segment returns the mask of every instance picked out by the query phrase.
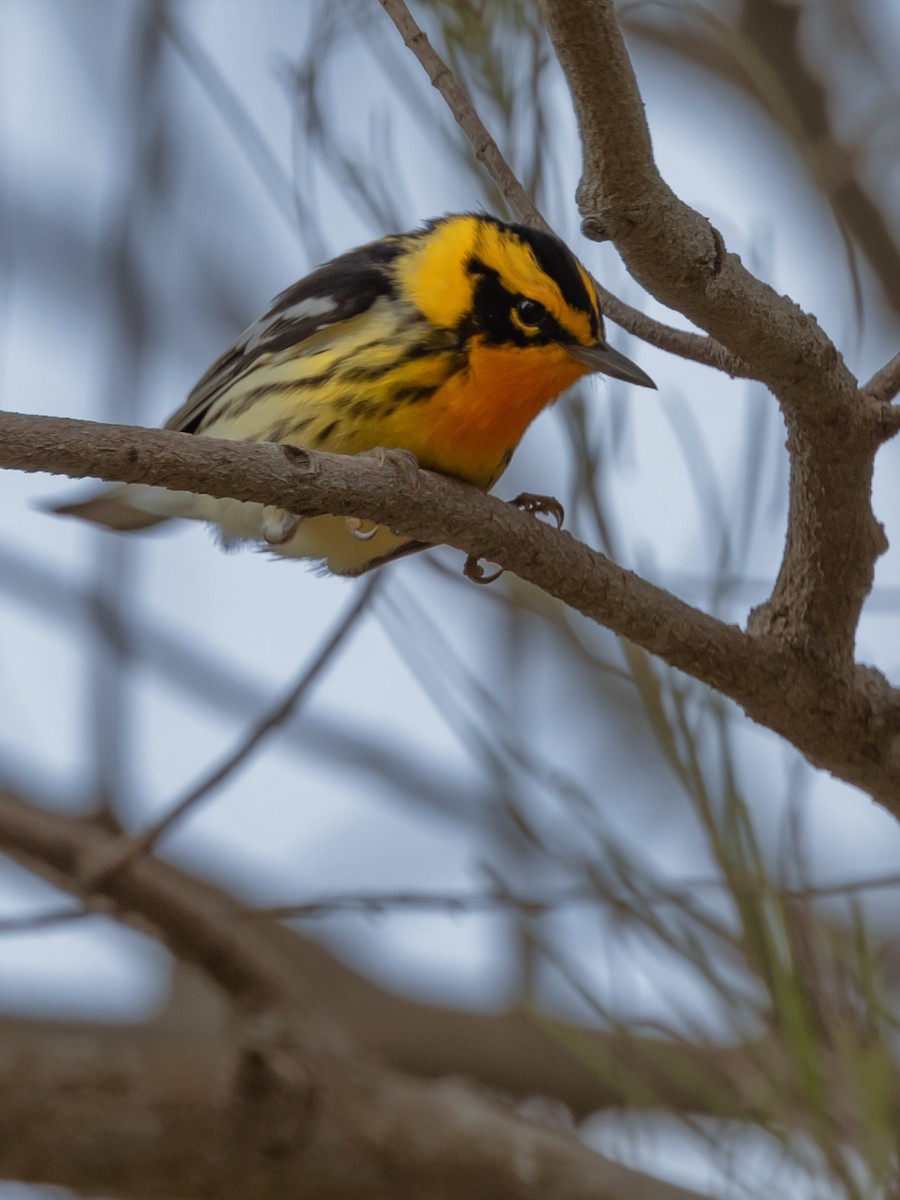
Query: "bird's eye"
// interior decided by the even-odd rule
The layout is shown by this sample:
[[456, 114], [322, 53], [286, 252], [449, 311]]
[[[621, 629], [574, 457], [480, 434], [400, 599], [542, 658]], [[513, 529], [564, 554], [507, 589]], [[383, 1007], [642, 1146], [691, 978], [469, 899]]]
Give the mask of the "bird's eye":
[[520, 323], [526, 327], [536, 329], [541, 327], [549, 315], [543, 305], [533, 299], [521, 298], [516, 302], [515, 311]]

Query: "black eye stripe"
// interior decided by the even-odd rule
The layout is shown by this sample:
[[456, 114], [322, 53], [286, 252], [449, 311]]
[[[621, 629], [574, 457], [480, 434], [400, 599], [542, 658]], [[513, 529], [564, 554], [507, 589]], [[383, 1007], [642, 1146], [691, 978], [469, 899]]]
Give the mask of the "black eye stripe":
[[511, 233], [531, 249], [541, 269], [558, 284], [566, 304], [585, 313], [590, 321], [592, 333], [596, 337], [599, 331], [599, 324], [596, 298], [591, 287], [590, 293], [579, 268], [578, 261], [569, 249], [553, 235], [518, 224], [505, 223], [498, 218], [483, 214], [474, 214], [478, 220], [489, 223], [502, 231]]
[[[467, 264], [467, 270], [476, 280], [471, 311], [465, 315], [457, 331], [461, 344], [474, 334], [478, 334], [489, 344], [504, 344], [522, 347], [559, 343], [565, 345], [575, 340], [539, 302], [517, 293], [512, 293], [504, 288], [496, 271], [473, 256]], [[541, 309], [541, 318], [538, 324], [532, 324], [532, 319], [519, 316], [518, 307], [525, 300]], [[515, 312], [517, 320], [512, 320]]]

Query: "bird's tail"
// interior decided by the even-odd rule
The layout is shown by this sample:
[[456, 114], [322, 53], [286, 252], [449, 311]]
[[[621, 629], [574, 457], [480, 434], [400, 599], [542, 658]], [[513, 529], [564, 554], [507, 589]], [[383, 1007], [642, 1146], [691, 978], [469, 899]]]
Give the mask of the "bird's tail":
[[170, 491], [147, 485], [125, 485], [106, 489], [74, 502], [48, 506], [48, 510], [60, 515], [71, 516], [117, 531], [132, 532], [152, 528], [174, 517], [191, 516], [192, 502], [196, 499], [191, 493]]

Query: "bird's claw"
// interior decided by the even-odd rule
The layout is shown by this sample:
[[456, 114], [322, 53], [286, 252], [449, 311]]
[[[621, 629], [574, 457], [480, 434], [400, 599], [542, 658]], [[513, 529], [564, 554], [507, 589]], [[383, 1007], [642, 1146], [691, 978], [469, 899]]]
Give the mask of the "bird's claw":
[[[381, 466], [390, 463], [401, 475], [406, 483], [415, 488], [418, 479], [419, 465], [416, 456], [410, 451], [403, 448], [388, 448], [379, 446], [360, 452], [359, 457], [371, 457]], [[381, 527], [374, 522], [353, 517], [349, 517], [344, 520], [350, 535], [361, 541], [369, 541], [376, 535]]]
[[351, 535], [358, 540], [363, 541], [369, 541], [378, 533], [379, 526], [374, 522], [353, 517], [346, 517], [345, 522], [346, 526]]
[[494, 582], [504, 573], [502, 567], [487, 575], [480, 559], [474, 555], [469, 555], [464, 564], [463, 575], [472, 582], [481, 585], [488, 585]]
[[558, 529], [562, 528], [565, 517], [565, 511], [561, 502], [554, 497], [524, 492], [508, 503], [523, 511], [536, 516], [545, 515], [553, 518]]
[[389, 462], [402, 474], [406, 482], [411, 486], [415, 486], [418, 478], [419, 466], [417, 458], [411, 451], [401, 448], [387, 448], [380, 446], [361, 452], [361, 457], [373, 457], [381, 467]]

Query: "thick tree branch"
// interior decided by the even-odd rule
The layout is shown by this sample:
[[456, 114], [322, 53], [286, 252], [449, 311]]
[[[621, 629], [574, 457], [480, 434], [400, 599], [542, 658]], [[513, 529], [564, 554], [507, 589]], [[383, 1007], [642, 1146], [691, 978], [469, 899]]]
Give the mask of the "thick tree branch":
[[798, 645], [781, 630], [751, 634], [712, 618], [626, 570], [569, 536], [467, 485], [422, 470], [413, 482], [389, 463], [382, 465], [372, 458], [349, 458], [263, 444], [242, 444], [163, 431], [0, 412], [0, 466], [144, 483], [278, 505], [296, 513], [351, 515], [383, 523], [421, 541], [448, 543], [468, 554], [493, 561], [735, 700], [754, 719], [786, 737], [815, 764], [866, 790], [900, 816], [900, 697], [875, 670], [842, 663]]
[[876, 412], [813, 317], [749, 273], [706, 219], [681, 201], [660, 177], [654, 159], [640, 95], [611, 0], [541, 0], [541, 7], [570, 88], [582, 138], [585, 165], [577, 197], [587, 235], [613, 240], [634, 277], [663, 303], [682, 312], [750, 366], [754, 377], [767, 384], [778, 398], [786, 421], [791, 462], [791, 489], [787, 546], [773, 597], [754, 614], [752, 628], [829, 659], [838, 672], [849, 668], [860, 611], [871, 586], [876, 558], [885, 548], [885, 537], [869, 506], [873, 459], [883, 434]]
[[[797, 398], [795, 404], [808, 403], [808, 371], [822, 374], [830, 386], [826, 402], [842, 417], [847, 396], [854, 393], [854, 381], [831, 343], [812, 317], [749, 273], [736, 256], [728, 253], [719, 234], [708, 220], [678, 198], [660, 176], [654, 160], [642, 102], [611, 0], [541, 0], [541, 7], [572, 94], [584, 151], [584, 167], [577, 198], [588, 236], [615, 242], [631, 272], [653, 295], [709, 330], [714, 329], [754, 367], [754, 377]], [[806, 352], [801, 362], [795, 357], [798, 346]]]
[[[860, 247], [895, 310], [900, 312], [900, 251], [873, 183], [865, 145], [853, 144], [836, 130], [835, 116], [840, 110], [838, 89], [827, 90], [824, 66], [832, 70], [838, 44], [845, 53], [860, 53], [844, 43], [845, 23], [836, 20], [830, 33], [833, 41], [808, 54], [800, 36], [805, 9], [789, 0], [746, 0], [725, 17], [723, 10], [714, 21], [672, 18], [673, 10], [636, 6], [620, 14], [625, 31], [672, 54], [685, 64], [716, 74], [731, 86], [745, 90], [795, 143], [796, 149], [832, 208], [843, 235]], [[716, 21], [721, 21], [727, 36], [715, 36]], [[872, 80], [873, 87], [885, 86], [884, 80]], [[857, 59], [860, 75], [869, 73]], [[735, 53], [734, 42], [742, 47]]]
[[[693, 1195], [612, 1163], [586, 1149], [574, 1138], [526, 1121], [461, 1083], [422, 1084], [375, 1064], [347, 1045], [346, 1037], [316, 1011], [329, 997], [315, 995], [315, 983], [282, 954], [275, 943], [238, 924], [207, 889], [152, 860], [138, 859], [100, 883], [97, 892], [122, 915], [155, 932], [184, 959], [201, 967], [249, 1017], [207, 1041], [130, 1037], [65, 1033], [39, 1038], [0, 1036], [0, 1081], [6, 1100], [0, 1111], [0, 1173], [7, 1177], [135, 1198], [180, 1197], [327, 1199], [352, 1194], [364, 1200], [503, 1198], [518, 1200], [587, 1200], [644, 1197], [648, 1200], [697, 1200]], [[94, 861], [108, 859], [115, 839], [97, 826], [32, 808], [7, 793], [0, 793], [0, 847], [76, 894]]]
[[0, 1085], [5, 1095], [0, 1117], [0, 1171], [18, 1181], [58, 1185], [89, 1194], [113, 1194], [129, 1200], [213, 1200], [344, 1200], [349, 1194], [360, 1200], [580, 1200], [701, 1200], [696, 1194], [626, 1168], [590, 1151], [573, 1137], [524, 1119], [458, 1081], [424, 1084], [362, 1062], [351, 1065], [300, 1057], [289, 1040], [271, 1036], [263, 1025], [258, 1042], [113, 1034], [60, 1033], [55, 1036], [0, 1038]]
[[[485, 1170], [502, 1197], [644, 1196], [672, 1200], [688, 1196], [587, 1154], [570, 1140], [520, 1121], [460, 1084], [429, 1089], [374, 1065], [329, 1031], [334, 1021], [362, 1048], [420, 1076], [439, 1078], [462, 1073], [514, 1096], [544, 1095], [560, 1100], [579, 1118], [609, 1105], [647, 1106], [740, 1119], [765, 1101], [773, 1116], [803, 1129], [806, 1118], [787, 1061], [774, 1044], [740, 1048], [693, 1046], [558, 1025], [556, 1035], [523, 1014], [485, 1015], [453, 1012], [392, 996], [332, 957], [325, 949], [280, 926], [244, 921], [249, 911], [227, 894], [155, 859], [142, 859], [96, 885], [91, 903], [112, 905], [118, 919], [158, 935], [216, 979], [239, 1011], [268, 998], [249, 1025], [228, 1017], [230, 1005], [182, 980], [160, 1016], [145, 1026], [123, 1028], [0, 1019], [0, 1085], [6, 1098], [0, 1116], [0, 1175], [94, 1192], [107, 1189], [123, 1196], [240, 1196], [249, 1175], [262, 1180], [253, 1195], [339, 1196], [352, 1166], [359, 1174], [357, 1196], [451, 1196], [447, 1171], [461, 1194], [478, 1196]], [[112, 857], [123, 840], [86, 821], [35, 809], [9, 793], [0, 792], [0, 847], [78, 897], [83, 891], [79, 864]], [[487, 1124], [456, 1174], [467, 1119]], [[536, 1176], [515, 1181], [515, 1148], [534, 1157]], [[405, 1178], [407, 1168], [416, 1182], [392, 1193], [381, 1191], [381, 1171]], [[559, 1189], [539, 1190], [545, 1171], [560, 1172]], [[279, 1162], [272, 1163], [270, 1135], [280, 1143]], [[328, 1009], [328, 1024], [315, 1014], [322, 1006]], [[259, 977], [248, 989], [247, 970]], [[434, 1121], [442, 1134], [426, 1135]]]
[[[422, 1003], [388, 992], [297, 931], [264, 919], [228, 892], [156, 859], [145, 859], [142, 868], [160, 889], [170, 889], [208, 918], [227, 925], [246, 959], [259, 955], [268, 963], [279, 963], [297, 998], [308, 1004], [311, 994], [356, 1046], [399, 1069], [422, 1078], [465, 1077], [517, 1099], [540, 1095], [565, 1105], [578, 1121], [605, 1108], [630, 1105], [738, 1119], [758, 1103], [762, 1087], [757, 1064], [766, 1062], [785, 1096], [791, 1088], [774, 1046], [753, 1045], [749, 1053], [742, 1047], [693, 1045], [572, 1026], [559, 1021], [537, 1020], [525, 1012], [486, 1014], [460, 1011]], [[31, 810], [42, 827], [52, 821], [68, 836], [81, 840], [84, 822], [43, 811], [0, 789], [0, 847], [83, 901], [86, 910], [68, 913], [69, 920], [109, 908], [113, 895], [109, 879], [96, 881], [89, 895], [84, 881], [14, 852], [21, 835], [10, 832], [10, 814], [20, 823]], [[154, 1024], [129, 1031], [155, 1036], [171, 1028], [186, 1029], [193, 1035], [217, 1039], [228, 1024], [226, 1006], [206, 975], [201, 975], [202, 995], [193, 986], [189, 1006], [176, 982], [169, 1004]], [[107, 1027], [0, 1021], [0, 1035], [19, 1041], [23, 1030], [38, 1036], [56, 1031], [99, 1037]], [[87, 857], [114, 856], [126, 840], [92, 832]], [[115, 900], [117, 918], [147, 933], [148, 926], [136, 904], [129, 908]], [[39, 919], [0, 927], [38, 931], [44, 923]], [[108, 1040], [114, 1048], [122, 1038], [113, 1031]]]

